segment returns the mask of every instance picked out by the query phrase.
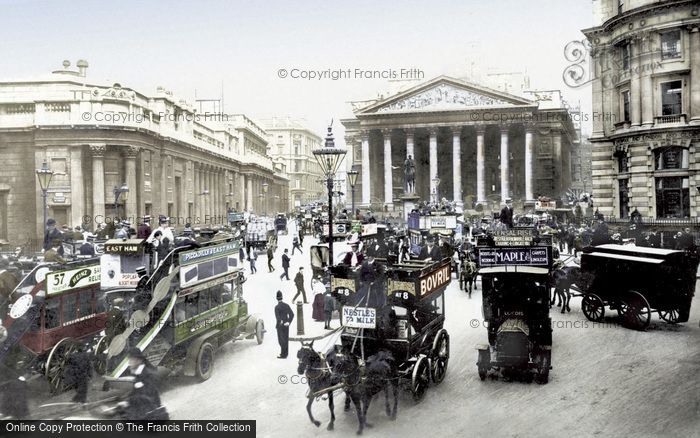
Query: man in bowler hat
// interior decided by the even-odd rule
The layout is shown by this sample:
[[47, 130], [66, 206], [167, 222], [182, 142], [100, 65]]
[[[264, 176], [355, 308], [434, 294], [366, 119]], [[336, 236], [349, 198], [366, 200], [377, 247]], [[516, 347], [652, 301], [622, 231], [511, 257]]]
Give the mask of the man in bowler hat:
[[287, 358], [288, 354], [289, 332], [289, 327], [294, 318], [294, 315], [290, 306], [282, 301], [283, 297], [281, 291], [277, 291], [276, 296], [278, 303], [275, 308], [276, 326], [278, 341], [281, 348], [281, 352], [278, 358], [283, 359]]

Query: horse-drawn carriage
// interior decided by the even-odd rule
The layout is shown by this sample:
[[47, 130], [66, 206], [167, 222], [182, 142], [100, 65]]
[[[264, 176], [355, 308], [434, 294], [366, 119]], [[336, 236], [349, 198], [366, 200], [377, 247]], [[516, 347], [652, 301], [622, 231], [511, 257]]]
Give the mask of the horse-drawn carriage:
[[274, 221], [275, 229], [276, 233], [279, 234], [281, 233], [287, 236], [288, 232], [287, 219], [286, 215], [282, 213], [278, 213]]
[[488, 332], [488, 344], [478, 345], [478, 374], [483, 381], [490, 372], [494, 377], [499, 370], [505, 378], [523, 377], [529, 382], [534, 377], [538, 383], [547, 383], [551, 366], [552, 329], [549, 314], [549, 288], [552, 265], [552, 249], [546, 240], [543, 245], [534, 240], [516, 245], [511, 244], [498, 246], [492, 242], [490, 246], [480, 245], [477, 249], [477, 264], [482, 280], [483, 313]]
[[606, 306], [616, 311], [624, 326], [638, 330], [644, 330], [649, 325], [652, 312], [658, 312], [660, 318], [669, 323], [687, 322], [695, 288], [698, 263], [697, 254], [686, 251], [608, 244], [594, 247], [585, 248], [581, 257], [581, 269], [575, 284], [582, 290], [583, 299], [581, 305], [582, 311], [589, 320], [599, 322], [603, 320]]
[[104, 294], [100, 287], [101, 267], [97, 257], [65, 264], [39, 264], [21, 280], [10, 296], [7, 313], [0, 316], [5, 335], [0, 346], [0, 363], [21, 374], [31, 371], [45, 375], [51, 393], [55, 394], [69, 389], [64, 380], [64, 372], [70, 356], [80, 350], [88, 350], [96, 347], [107, 324], [107, 310]]
[[365, 266], [356, 271], [344, 266], [332, 267], [331, 291], [341, 305], [341, 322], [344, 328], [341, 338], [344, 349], [359, 357], [364, 358], [375, 355], [381, 350], [388, 350], [396, 362], [396, 370], [399, 380], [407, 383], [415, 401], [422, 399], [431, 380], [438, 385], [445, 377], [449, 355], [449, 336], [444, 327], [444, 292], [451, 280], [449, 260], [444, 259], [436, 262], [410, 261], [390, 266], [380, 265], [375, 269]]

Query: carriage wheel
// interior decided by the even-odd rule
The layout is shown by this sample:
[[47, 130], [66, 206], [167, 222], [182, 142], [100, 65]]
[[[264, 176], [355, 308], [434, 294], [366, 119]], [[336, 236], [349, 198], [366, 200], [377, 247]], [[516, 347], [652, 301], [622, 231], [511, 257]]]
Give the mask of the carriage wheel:
[[263, 342], [265, 330], [264, 327], [264, 323], [262, 320], [258, 320], [256, 323], [255, 337], [258, 345], [262, 344]]
[[107, 364], [108, 352], [109, 344], [106, 336], [102, 336], [98, 341], [95, 346], [94, 355], [95, 353], [94, 362], [94, 367], [96, 372], [100, 375], [104, 375], [107, 370]]
[[413, 398], [416, 403], [420, 402], [423, 398], [430, 382], [430, 369], [427, 356], [420, 356], [413, 368], [411, 384], [411, 391]]
[[581, 303], [581, 307], [582, 311], [588, 320], [596, 322], [600, 322], [603, 321], [605, 310], [604, 304], [602, 300], [598, 295], [594, 294], [586, 294], [583, 298]]
[[446, 374], [449, 358], [449, 336], [446, 330], [442, 329], [439, 332], [434, 342], [432, 353], [431, 370], [431, 376], [433, 383], [438, 384], [442, 382]]
[[54, 395], [62, 392], [68, 389], [64, 383], [64, 371], [66, 367], [69, 356], [78, 350], [79, 343], [71, 338], [63, 338], [53, 347], [47, 359], [45, 367], [45, 375], [49, 384], [51, 394]]
[[649, 303], [643, 295], [636, 291], [629, 291], [620, 302], [618, 308], [618, 313], [623, 323], [626, 327], [638, 330], [643, 330], [647, 328], [650, 322], [651, 314]]
[[482, 381], [486, 379], [488, 370], [490, 367], [491, 360], [490, 357], [490, 349], [479, 349], [478, 352], [478, 360], [477, 364], [479, 377]]
[[661, 310], [659, 312], [659, 316], [665, 321], [673, 324], [678, 322], [680, 318], [680, 309], [678, 308], [673, 308], [675, 309]]

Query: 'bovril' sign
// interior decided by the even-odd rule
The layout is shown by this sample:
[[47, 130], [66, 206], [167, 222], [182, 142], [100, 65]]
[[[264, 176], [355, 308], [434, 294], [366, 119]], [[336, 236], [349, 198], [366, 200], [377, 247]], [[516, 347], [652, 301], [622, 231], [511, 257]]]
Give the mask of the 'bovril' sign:
[[451, 268], [449, 264], [447, 264], [432, 272], [424, 276], [419, 279], [419, 292], [421, 297], [427, 296], [434, 291], [448, 284], [451, 280]]

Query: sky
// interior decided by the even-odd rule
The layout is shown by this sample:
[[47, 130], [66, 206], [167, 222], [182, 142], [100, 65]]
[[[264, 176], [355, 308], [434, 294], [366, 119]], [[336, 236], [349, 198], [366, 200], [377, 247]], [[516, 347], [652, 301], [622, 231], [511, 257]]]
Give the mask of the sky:
[[[579, 30], [593, 26], [591, 0], [532, 0], [332, 1], [239, 1], [68, 1], [0, 0], [0, 80], [34, 77], [60, 68], [63, 59], [89, 61], [88, 78], [116, 82], [150, 96], [160, 85], [192, 103], [196, 92], [199, 98], [219, 98], [222, 88], [226, 113], [244, 113], [259, 121], [275, 116], [299, 119], [321, 136], [332, 118], [338, 146], [344, 144], [342, 127], [338, 120], [352, 115], [349, 101], [372, 99], [389, 88], [407, 84], [379, 78], [306, 79], [289, 77], [294, 72], [355, 69], [400, 72], [401, 68], [421, 70], [426, 81], [441, 74], [464, 77], [474, 65], [481, 70], [528, 72], [533, 89], [561, 89], [565, 98], [590, 113], [590, 85], [572, 89], [565, 84], [561, 75], [569, 63], [563, 52], [567, 42], [584, 39]], [[287, 77], [280, 77], [281, 68], [287, 71]]]

